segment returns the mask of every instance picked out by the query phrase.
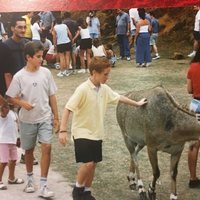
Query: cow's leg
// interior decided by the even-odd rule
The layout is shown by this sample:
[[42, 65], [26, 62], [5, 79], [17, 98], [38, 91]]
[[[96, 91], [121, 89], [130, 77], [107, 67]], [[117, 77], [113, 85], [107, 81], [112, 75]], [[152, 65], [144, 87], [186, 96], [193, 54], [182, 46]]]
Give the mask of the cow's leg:
[[138, 190], [139, 194], [140, 200], [147, 200], [146, 192], [142, 181], [140, 176], [139, 165], [137, 156], [139, 152], [140, 151], [142, 150], [144, 146], [137, 145], [131, 155], [132, 159], [131, 159], [132, 161], [131, 166], [132, 164], [132, 169], [135, 169], [137, 181]]
[[179, 152], [174, 155], [171, 155], [170, 169], [171, 183], [171, 189], [170, 200], [177, 200], [177, 196], [176, 183], [176, 179], [178, 172], [178, 165], [182, 151]]
[[156, 187], [156, 182], [157, 180], [160, 176], [160, 171], [158, 166], [158, 162], [157, 151], [156, 149], [147, 147], [149, 159], [152, 167], [153, 174], [153, 178], [152, 182], [149, 186], [148, 192], [149, 198], [151, 200], [156, 200], [156, 191], [155, 193]]
[[136, 190], [137, 188], [137, 184], [135, 170], [135, 166], [134, 162], [132, 158], [132, 155], [130, 159], [130, 164], [129, 173], [127, 177], [127, 178], [129, 182], [129, 188], [132, 190]]

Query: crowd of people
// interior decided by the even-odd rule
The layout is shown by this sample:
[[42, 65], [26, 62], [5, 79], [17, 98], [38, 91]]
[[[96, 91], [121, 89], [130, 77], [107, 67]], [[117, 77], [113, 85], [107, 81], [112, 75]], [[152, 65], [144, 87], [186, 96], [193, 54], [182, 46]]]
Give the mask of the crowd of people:
[[[53, 135], [53, 126], [59, 134], [59, 140], [61, 144], [65, 145], [67, 141], [67, 129], [71, 113], [73, 113], [72, 128], [72, 136], [74, 141], [76, 162], [80, 164], [77, 174], [76, 182], [72, 194], [74, 200], [95, 200], [91, 193], [91, 188], [97, 163], [102, 161], [103, 119], [108, 103], [117, 104], [119, 101], [133, 106], [144, 106], [148, 101], [144, 98], [137, 102], [115, 92], [106, 84], [111, 69], [115, 64], [117, 60], [112, 44], [103, 44], [101, 36], [100, 23], [95, 11], [90, 11], [86, 19], [80, 18], [76, 21], [72, 19], [70, 13], [66, 12], [61, 16], [55, 18], [51, 11], [36, 13], [30, 12], [21, 17], [15, 17], [11, 22], [12, 37], [7, 38], [2, 21], [0, 25], [0, 61], [1, 65], [0, 74], [0, 190], [4, 190], [8, 187], [1, 181], [5, 167], [9, 163], [9, 171], [8, 184], [23, 184], [24, 180], [15, 176], [15, 164], [17, 159], [16, 140], [20, 135], [20, 146], [24, 151], [27, 179], [24, 192], [30, 193], [36, 191], [34, 180], [33, 165], [38, 163], [34, 156], [34, 151], [37, 141], [41, 144], [41, 171], [39, 193], [40, 197], [48, 198], [54, 196], [54, 192], [48, 188], [47, 180], [51, 157], [51, 143]], [[153, 12], [147, 13], [144, 8], [131, 8], [128, 13], [120, 9], [117, 10], [116, 23], [116, 34], [120, 52], [119, 59], [131, 60], [130, 48], [134, 47], [137, 67], [148, 67], [154, 59], [160, 58], [156, 44], [159, 30], [159, 24]], [[43, 66], [47, 64], [55, 67], [59, 70], [58, 77], [69, 76], [73, 73], [89, 73], [89, 78], [77, 88], [65, 106], [60, 125], [55, 93], [57, 88], [49, 69]], [[200, 100], [199, 84], [199, 64], [200, 50], [197, 50], [187, 75], [188, 85], [188, 92], [193, 94], [195, 102]], [[199, 142], [191, 145], [188, 157], [191, 176], [189, 187], [200, 187], [200, 181], [196, 176], [196, 166], [199, 147]], [[79, 57], [80, 61], [79, 69], [77, 72], [77, 63]], [[4, 135], [10, 129], [9, 135]], [[152, 52], [156, 54], [152, 57]]]

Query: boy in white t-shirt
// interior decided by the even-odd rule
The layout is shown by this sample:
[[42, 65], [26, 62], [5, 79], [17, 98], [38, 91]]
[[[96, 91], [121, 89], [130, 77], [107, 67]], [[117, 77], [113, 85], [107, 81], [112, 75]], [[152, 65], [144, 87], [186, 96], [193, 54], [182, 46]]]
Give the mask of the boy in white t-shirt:
[[9, 170], [8, 184], [20, 184], [24, 183], [24, 179], [16, 178], [15, 175], [15, 167], [17, 159], [17, 150], [16, 143], [18, 134], [18, 130], [16, 124], [18, 119], [16, 114], [11, 110], [10, 111], [8, 103], [4, 103], [0, 108], [0, 190], [6, 190], [7, 186], [2, 182], [2, 179], [5, 168], [8, 164]]
[[58, 130], [59, 123], [58, 119], [58, 115], [57, 104], [55, 94], [57, 88], [54, 81], [50, 71], [47, 68], [41, 67], [42, 58], [43, 54], [43, 45], [39, 42], [29, 42], [25, 45], [24, 54], [27, 61], [27, 65], [15, 74], [7, 91], [6, 94], [8, 97], [10, 102], [21, 107], [19, 112], [20, 126], [20, 132], [21, 146], [25, 151], [25, 161], [27, 173], [27, 184], [23, 192], [30, 193], [35, 192], [36, 188], [35, 187], [33, 175], [33, 154], [37, 140], [41, 146], [41, 163], [40, 161], [41, 170], [39, 197], [49, 198], [54, 196], [54, 192], [50, 191], [47, 186], [47, 179], [51, 158], [51, 144], [53, 136], [53, 127]]

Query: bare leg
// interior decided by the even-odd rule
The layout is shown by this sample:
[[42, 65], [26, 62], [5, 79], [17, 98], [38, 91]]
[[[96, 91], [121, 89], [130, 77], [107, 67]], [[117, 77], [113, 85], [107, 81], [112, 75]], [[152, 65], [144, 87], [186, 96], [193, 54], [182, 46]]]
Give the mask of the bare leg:
[[65, 52], [65, 63], [67, 70], [69, 70], [70, 60], [70, 51], [66, 51], [68, 52]]
[[32, 173], [33, 171], [33, 158], [34, 160], [33, 154], [34, 148], [33, 148], [29, 150], [26, 150], [25, 153], [25, 161], [27, 173]]
[[15, 178], [15, 170], [16, 162], [17, 161], [14, 160], [10, 161], [8, 166], [9, 168], [9, 180], [14, 180]]
[[2, 182], [2, 179], [5, 167], [6, 167], [7, 163], [0, 163], [0, 182]]
[[198, 142], [194, 144], [189, 147], [188, 156], [188, 165], [190, 173], [190, 180], [195, 180], [197, 179], [196, 174], [197, 161], [200, 144], [200, 141], [198, 141]]
[[199, 42], [196, 40], [194, 40], [194, 46], [193, 44], [194, 51], [197, 51], [199, 47]]
[[66, 68], [65, 63], [65, 57], [64, 53], [59, 53], [60, 63], [60, 70], [63, 72], [65, 69]]
[[80, 50], [80, 57], [81, 65], [81, 69], [85, 69], [86, 68], [85, 65], [84, 56], [85, 50]]
[[51, 158], [51, 145], [49, 144], [41, 144], [41, 177], [47, 177], [49, 169]]
[[87, 63], [87, 68], [88, 68], [91, 61], [91, 49], [87, 49], [86, 51]]
[[88, 162], [90, 163], [85, 163], [81, 165], [78, 171], [77, 178], [77, 182], [81, 185], [86, 186], [87, 183], [87, 187], [90, 187], [92, 183], [94, 175], [95, 170], [96, 168], [96, 164], [93, 162]]

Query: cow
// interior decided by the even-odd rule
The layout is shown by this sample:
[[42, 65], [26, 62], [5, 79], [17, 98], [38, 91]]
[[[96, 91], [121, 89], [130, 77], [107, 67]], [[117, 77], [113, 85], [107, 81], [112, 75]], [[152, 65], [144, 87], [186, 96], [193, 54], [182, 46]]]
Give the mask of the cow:
[[[126, 94], [126, 96], [132, 99], [138, 100], [143, 97], [147, 98], [148, 102], [144, 107], [132, 107], [119, 102], [116, 113], [118, 122], [126, 145], [130, 153], [131, 159], [131, 166], [128, 178], [130, 182], [130, 187], [134, 189], [138, 188], [139, 195], [141, 200], [144, 199], [156, 200], [156, 182], [160, 176], [160, 172], [158, 164], [158, 157], [157, 155], [158, 151], [166, 152], [171, 155], [170, 166], [171, 188], [170, 200], [177, 200], [176, 180], [178, 171], [178, 164], [186, 141], [190, 141], [199, 139], [200, 133], [200, 125], [195, 118], [195, 114], [181, 107], [167, 91], [161, 86], [157, 86], [151, 89], [140, 91], [133, 91]], [[148, 156], [153, 172], [153, 179], [148, 190], [148, 197], [147, 197], [142, 180], [141, 180], [137, 155], [146, 145], [147, 147]]]

